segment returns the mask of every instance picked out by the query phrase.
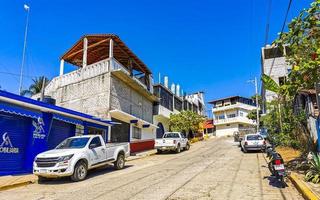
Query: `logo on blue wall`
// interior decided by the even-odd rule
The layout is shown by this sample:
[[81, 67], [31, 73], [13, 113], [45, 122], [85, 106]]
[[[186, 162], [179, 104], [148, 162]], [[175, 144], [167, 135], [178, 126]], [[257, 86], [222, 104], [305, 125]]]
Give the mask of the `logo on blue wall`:
[[5, 132], [2, 136], [2, 140], [3, 140], [1, 144], [0, 145], [0, 153], [19, 153], [19, 148], [16, 148], [13, 146], [9, 136], [7, 132]]
[[39, 117], [37, 120], [38, 121], [32, 121], [32, 125], [34, 126], [35, 130], [33, 132], [33, 138], [36, 139], [44, 139], [46, 135], [45, 134], [44, 128], [43, 128], [45, 125], [42, 118]]

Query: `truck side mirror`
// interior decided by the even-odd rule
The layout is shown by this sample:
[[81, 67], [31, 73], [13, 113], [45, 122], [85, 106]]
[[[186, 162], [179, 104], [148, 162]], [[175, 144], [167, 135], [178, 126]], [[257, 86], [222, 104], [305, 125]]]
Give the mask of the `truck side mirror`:
[[89, 146], [89, 149], [94, 149], [97, 145], [93, 143], [94, 144], [90, 144]]

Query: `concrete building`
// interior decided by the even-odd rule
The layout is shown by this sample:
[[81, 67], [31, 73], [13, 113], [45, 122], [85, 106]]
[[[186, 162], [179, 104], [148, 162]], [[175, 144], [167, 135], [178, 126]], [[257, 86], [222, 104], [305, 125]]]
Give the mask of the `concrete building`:
[[204, 96], [203, 92], [196, 93], [189, 95], [183, 95], [181, 91], [180, 85], [171, 84], [171, 89], [169, 89], [168, 77], [164, 77], [164, 84], [159, 83], [154, 85], [154, 94], [161, 100], [154, 104], [153, 118], [154, 122], [158, 127], [156, 134], [157, 138], [161, 138], [165, 132], [169, 131], [169, 120], [171, 114], [176, 114], [184, 110], [191, 110], [198, 113], [198, 114], [205, 115], [205, 111]]
[[[285, 55], [289, 53], [289, 49], [287, 48], [282, 49], [278, 47], [275, 47], [268, 45], [267, 46], [262, 48], [261, 51], [261, 68], [262, 74], [265, 74], [271, 77], [274, 81], [280, 85], [284, 84], [288, 75], [291, 70], [291, 66], [289, 66], [286, 62]], [[262, 90], [261, 92], [263, 103], [262, 107], [263, 111], [266, 111], [266, 102], [269, 102], [274, 99], [276, 94], [273, 92], [269, 91], [264, 88], [264, 85], [262, 81]]]
[[213, 105], [212, 111], [214, 118], [214, 125], [216, 129], [215, 136], [224, 136], [233, 135], [234, 132], [239, 132], [245, 129], [251, 129], [256, 126], [256, 122], [252, 120], [247, 118], [247, 116], [251, 111], [256, 110], [256, 106], [253, 100], [248, 98], [237, 96], [231, 96], [233, 97], [224, 98], [211, 101], [208, 103]]
[[[109, 128], [108, 139], [109, 142], [130, 142], [132, 152], [140, 151], [153, 148], [157, 126], [153, 124], [153, 104], [158, 101], [157, 97], [153, 94], [153, 76], [150, 70], [126, 45], [118, 36], [111, 34], [98, 34], [94, 35], [86, 35], [82, 37], [65, 53], [61, 56], [60, 69], [60, 76], [54, 78], [45, 89], [45, 94], [55, 99], [57, 105], [95, 116], [102, 119], [110, 120], [120, 123]], [[65, 74], [64, 69], [65, 62], [77, 68], [76, 70]]]

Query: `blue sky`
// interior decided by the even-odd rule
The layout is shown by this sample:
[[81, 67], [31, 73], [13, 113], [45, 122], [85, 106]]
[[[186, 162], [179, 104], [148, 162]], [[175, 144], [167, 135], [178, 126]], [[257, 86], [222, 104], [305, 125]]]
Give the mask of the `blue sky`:
[[[124, 0], [100, 0], [82, 1], [60, 0], [51, 1], [47, 0], [0, 0], [0, 36], [1, 40], [0, 51], [0, 84], [3, 89], [12, 92], [18, 92], [18, 76], [9, 75], [4, 73], [18, 74], [20, 69], [22, 52], [24, 29], [26, 13], [22, 7], [26, 1], [30, 7], [30, 21], [25, 70], [24, 89], [29, 85], [32, 77], [42, 75], [51, 78], [59, 74], [59, 57], [84, 34], [95, 33], [115, 33], [142, 59], [153, 72], [155, 80], [158, 81], [158, 73], [169, 76], [169, 81], [180, 84], [183, 90], [190, 93], [200, 90], [206, 92], [206, 101], [231, 95], [251, 96], [254, 91], [253, 85], [248, 83], [247, 80], [260, 75], [260, 50], [264, 43], [268, 0], [231, 0], [227, 1], [209, 0], [162, 0], [154, 1], [146, 0], [140, 1]], [[276, 38], [282, 24], [289, 0], [273, 0], [270, 23], [269, 43]], [[309, 6], [312, 0], [293, 0], [288, 22], [298, 14], [300, 10]]]

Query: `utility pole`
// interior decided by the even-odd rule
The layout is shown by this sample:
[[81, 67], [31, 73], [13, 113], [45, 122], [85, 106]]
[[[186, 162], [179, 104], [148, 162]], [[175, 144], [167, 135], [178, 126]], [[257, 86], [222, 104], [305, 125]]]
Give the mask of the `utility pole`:
[[255, 90], [256, 102], [256, 106], [257, 122], [257, 132], [259, 132], [260, 121], [258, 120], [260, 120], [259, 117], [259, 105], [258, 90], [258, 86], [257, 79], [256, 76], [254, 81], [255, 83]]
[[27, 37], [28, 29], [29, 19], [29, 15], [30, 7], [26, 4], [24, 4], [24, 9], [27, 11], [26, 22], [24, 37], [24, 42], [23, 49], [22, 60], [20, 72], [19, 89], [19, 95], [20, 95], [22, 91], [23, 77], [23, 72], [25, 60], [25, 55], [26, 47]]
[[248, 82], [253, 83], [255, 86], [255, 91], [256, 107], [256, 117], [257, 121], [256, 119], [257, 125], [257, 131], [258, 133], [260, 124], [259, 113], [259, 105], [258, 90], [258, 84], [256, 76], [254, 80], [248, 80]]

